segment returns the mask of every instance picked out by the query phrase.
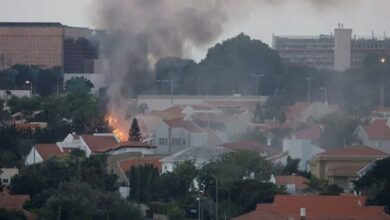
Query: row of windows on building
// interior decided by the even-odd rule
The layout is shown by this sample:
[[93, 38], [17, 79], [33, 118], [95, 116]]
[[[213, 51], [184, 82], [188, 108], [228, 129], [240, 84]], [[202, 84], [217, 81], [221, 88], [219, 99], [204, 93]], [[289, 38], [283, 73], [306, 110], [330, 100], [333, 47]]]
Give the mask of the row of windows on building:
[[[182, 145], [186, 145], [186, 141], [179, 138], [172, 138], [171, 141], [172, 145], [177, 146]], [[169, 143], [169, 139], [167, 138], [159, 138], [159, 145], [168, 145]]]

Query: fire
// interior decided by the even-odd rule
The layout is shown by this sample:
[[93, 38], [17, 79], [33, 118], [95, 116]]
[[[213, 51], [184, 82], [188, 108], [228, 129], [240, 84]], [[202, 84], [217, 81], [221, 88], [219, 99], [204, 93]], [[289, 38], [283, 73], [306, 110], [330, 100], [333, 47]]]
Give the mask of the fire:
[[114, 135], [123, 142], [126, 141], [127, 141], [128, 137], [127, 133], [120, 129], [120, 123], [119, 125], [118, 120], [115, 116], [111, 115], [106, 115], [105, 118], [106, 121], [113, 130]]

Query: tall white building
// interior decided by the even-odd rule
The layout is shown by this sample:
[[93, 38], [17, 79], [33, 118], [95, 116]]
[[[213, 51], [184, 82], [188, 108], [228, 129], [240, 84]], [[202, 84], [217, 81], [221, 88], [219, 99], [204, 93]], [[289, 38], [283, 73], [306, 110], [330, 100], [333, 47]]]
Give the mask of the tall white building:
[[334, 50], [334, 70], [342, 72], [350, 68], [351, 66], [351, 45], [352, 29], [346, 29], [341, 26], [338, 27], [340, 28], [335, 29], [334, 42], [335, 45]]

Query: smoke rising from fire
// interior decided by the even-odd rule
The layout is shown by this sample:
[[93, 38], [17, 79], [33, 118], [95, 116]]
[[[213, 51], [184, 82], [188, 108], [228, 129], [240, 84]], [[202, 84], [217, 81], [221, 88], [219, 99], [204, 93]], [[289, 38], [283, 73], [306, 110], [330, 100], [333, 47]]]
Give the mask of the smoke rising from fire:
[[[103, 43], [103, 52], [109, 61], [108, 78], [109, 82], [108, 97], [109, 95], [108, 112], [117, 118], [118, 123], [114, 125], [122, 131], [128, 130], [130, 120], [129, 101], [133, 93], [139, 89], [134, 86], [146, 81], [156, 60], [163, 57], [170, 56], [183, 57], [192, 48], [207, 46], [222, 34], [227, 23], [232, 20], [237, 21], [247, 16], [258, 8], [265, 4], [282, 4], [293, 1], [282, 0], [182, 0], [94, 0], [94, 6], [96, 10], [95, 22], [97, 26], [106, 30], [107, 36]], [[335, 0], [302, 0], [320, 6], [326, 3], [333, 4]]]

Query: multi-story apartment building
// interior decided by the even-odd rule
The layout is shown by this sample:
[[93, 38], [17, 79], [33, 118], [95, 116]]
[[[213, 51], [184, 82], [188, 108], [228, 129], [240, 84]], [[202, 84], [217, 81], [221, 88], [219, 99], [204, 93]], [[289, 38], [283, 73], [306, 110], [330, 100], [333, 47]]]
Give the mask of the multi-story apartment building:
[[44, 68], [61, 67], [63, 66], [64, 31], [63, 26], [59, 23], [12, 23], [7, 22], [3, 23], [0, 23], [0, 70], [8, 68], [16, 64], [35, 65], [40, 66]]
[[30, 65], [34, 65], [46, 68], [60, 67], [66, 73], [94, 73], [95, 62], [98, 58], [98, 44], [97, 35], [101, 32], [85, 28], [73, 27], [65, 26], [60, 23], [49, 23], [7, 22], [0, 22], [0, 70], [9, 68], [17, 64]]
[[390, 56], [390, 37], [378, 38], [374, 36], [370, 37], [357, 37], [356, 35], [352, 35], [352, 29], [346, 29], [341, 25], [335, 29], [334, 34], [314, 36], [278, 36], [274, 35], [272, 44], [273, 49], [277, 50], [285, 63], [306, 65], [322, 69], [333, 69], [339, 71], [344, 71], [349, 68], [363, 65], [364, 61], [368, 54], [375, 53], [381, 56]]

